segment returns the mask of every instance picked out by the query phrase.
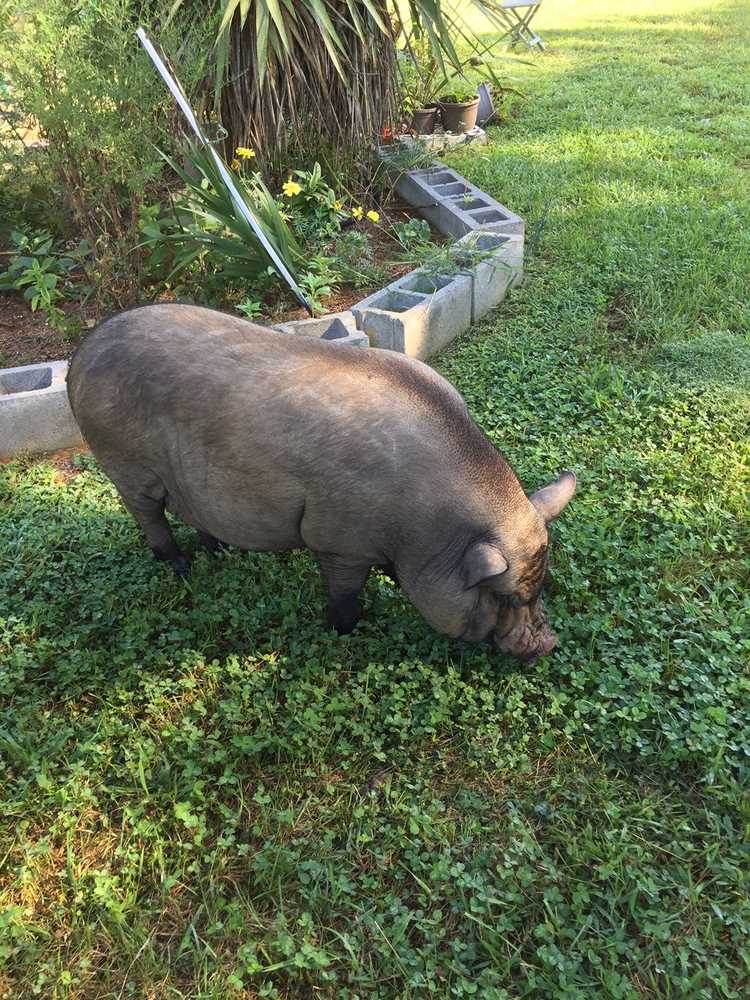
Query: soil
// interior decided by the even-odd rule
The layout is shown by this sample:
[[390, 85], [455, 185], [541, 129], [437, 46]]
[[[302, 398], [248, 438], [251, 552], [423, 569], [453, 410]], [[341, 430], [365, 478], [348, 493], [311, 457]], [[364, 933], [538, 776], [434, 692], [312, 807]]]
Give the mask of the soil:
[[[55, 469], [55, 482], [60, 485], [67, 484], [83, 471], [75, 464], [76, 455], [88, 453], [89, 449], [85, 446], [77, 446], [52, 452], [35, 455], [28, 460], [34, 462], [49, 462]], [[0, 464], [8, 464], [18, 459], [11, 457], [0, 460]]]
[[0, 294], [0, 368], [13, 367], [45, 361], [66, 359], [71, 355], [80, 336], [69, 338], [49, 327], [40, 313], [33, 313], [20, 294], [4, 292]]

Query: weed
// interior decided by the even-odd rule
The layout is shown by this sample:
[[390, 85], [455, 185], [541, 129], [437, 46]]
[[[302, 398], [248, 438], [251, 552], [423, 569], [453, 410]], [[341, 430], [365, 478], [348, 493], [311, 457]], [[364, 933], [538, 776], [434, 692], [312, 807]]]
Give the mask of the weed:
[[40, 310], [54, 329], [64, 331], [68, 326], [67, 318], [59, 303], [74, 296], [78, 297], [86, 293], [87, 286], [81, 282], [74, 286], [70, 280], [73, 272], [81, 272], [85, 259], [90, 253], [90, 247], [87, 241], [82, 241], [72, 249], [64, 250], [55, 240], [54, 236], [46, 231], [29, 232], [13, 231], [10, 236], [14, 249], [10, 256], [7, 271], [0, 273], [0, 291], [21, 291], [25, 300], [29, 302], [32, 312]]

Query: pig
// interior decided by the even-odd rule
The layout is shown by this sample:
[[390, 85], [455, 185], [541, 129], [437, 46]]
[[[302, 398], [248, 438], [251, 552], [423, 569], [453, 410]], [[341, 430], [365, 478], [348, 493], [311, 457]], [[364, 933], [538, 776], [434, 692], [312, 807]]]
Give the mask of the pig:
[[328, 621], [341, 635], [351, 632], [359, 618], [358, 596], [374, 566], [390, 572], [429, 625], [442, 634], [469, 642], [492, 641], [498, 649], [527, 662], [548, 653], [557, 645], [540, 596], [548, 566], [548, 525], [573, 498], [576, 476], [569, 471], [528, 497], [510, 465], [472, 419], [460, 393], [428, 365], [390, 351], [352, 347], [268, 329], [228, 314], [189, 304], [162, 303], [136, 307], [107, 319], [89, 334], [73, 355], [67, 380], [68, 399], [86, 441], [138, 524], [155, 556], [185, 575], [189, 563], [175, 542], [165, 510], [197, 529], [202, 544], [213, 551], [221, 544], [256, 551], [281, 551], [307, 547], [316, 556], [328, 596]]

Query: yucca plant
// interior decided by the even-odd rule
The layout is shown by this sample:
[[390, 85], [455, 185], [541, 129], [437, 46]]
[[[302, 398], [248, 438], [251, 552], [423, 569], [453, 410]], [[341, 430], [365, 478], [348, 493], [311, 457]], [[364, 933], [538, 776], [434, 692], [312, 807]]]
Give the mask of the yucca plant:
[[[189, 170], [164, 153], [160, 154], [185, 184], [185, 196], [177, 208], [178, 229], [166, 233], [159, 225], [143, 226], [142, 231], [147, 238], [146, 245], [168, 242], [174, 251], [173, 265], [168, 280], [182, 272], [201, 256], [214, 253], [222, 262], [222, 271], [228, 278], [251, 279], [267, 270], [269, 260], [252, 228], [236, 207], [209, 152], [190, 141], [185, 157]], [[269, 241], [292, 273], [302, 264], [301, 250], [279, 206], [258, 173], [254, 172], [249, 179], [235, 173], [235, 185]]]
[[[264, 172], [279, 174], [295, 153], [336, 166], [348, 161], [350, 169], [367, 162], [367, 152], [385, 125], [393, 123], [400, 86], [396, 58], [398, 43], [416, 30], [427, 37], [441, 68], [461, 73], [462, 65], [453, 43], [455, 13], [445, 0], [220, 0], [221, 18], [216, 41], [215, 79], [216, 108], [228, 133], [228, 145], [251, 145], [257, 152]], [[494, 0], [470, 0], [472, 6], [489, 16]], [[174, 10], [195, 4], [198, 0], [176, 0]], [[466, 48], [467, 32], [461, 31], [462, 46]]]

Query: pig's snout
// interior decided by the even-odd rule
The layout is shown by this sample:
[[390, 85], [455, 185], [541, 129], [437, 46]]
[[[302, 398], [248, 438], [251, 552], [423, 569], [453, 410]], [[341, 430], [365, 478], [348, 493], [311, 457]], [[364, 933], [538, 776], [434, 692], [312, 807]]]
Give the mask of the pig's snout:
[[538, 637], [536, 646], [530, 654], [524, 658], [528, 661], [532, 661], [536, 659], [549, 654], [555, 649], [558, 643], [558, 638], [555, 632], [548, 626], [547, 626], [543, 634]]
[[548, 654], [554, 650], [558, 642], [558, 637], [549, 624], [543, 611], [536, 609], [536, 613], [532, 615], [527, 607], [517, 611], [517, 617], [511, 628], [503, 633], [495, 632], [495, 642], [499, 649], [525, 662], [530, 662]]

